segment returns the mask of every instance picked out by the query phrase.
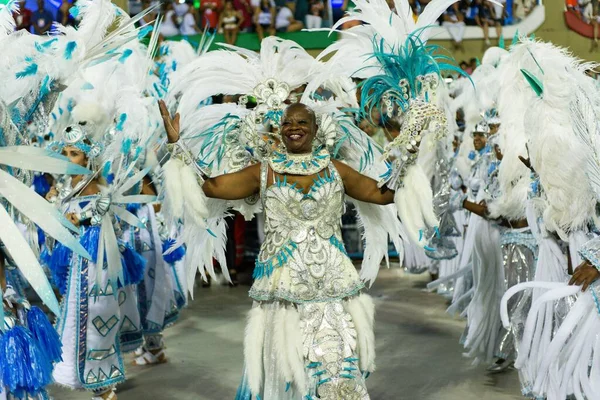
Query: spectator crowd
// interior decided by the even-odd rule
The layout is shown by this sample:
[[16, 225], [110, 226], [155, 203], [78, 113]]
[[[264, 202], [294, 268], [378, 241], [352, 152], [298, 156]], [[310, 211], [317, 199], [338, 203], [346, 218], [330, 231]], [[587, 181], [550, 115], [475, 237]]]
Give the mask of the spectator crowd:
[[[329, 27], [355, 6], [352, 0], [180, 0], [176, 2], [168, 1], [162, 3], [162, 14], [164, 18], [161, 28], [161, 35], [165, 38], [181, 35], [185, 36], [198, 34], [204, 31], [222, 33], [229, 44], [235, 44], [239, 33], [256, 33], [261, 40], [266, 36], [287, 32], [295, 32], [304, 29], [317, 29]], [[538, 0], [460, 0], [445, 11], [438, 22], [447, 29], [452, 39], [454, 50], [463, 50], [463, 39], [466, 26], [477, 26], [482, 29], [486, 47], [491, 45], [490, 30], [494, 30], [497, 38], [501, 36], [503, 26], [519, 22], [534, 8]], [[54, 20], [64, 25], [71, 25], [76, 22], [69, 12], [73, 4], [68, 0], [63, 0], [58, 9], [53, 10], [46, 7], [44, 0], [37, 0], [37, 7], [29, 9], [25, 1], [20, 0], [21, 12], [14, 15], [19, 29], [25, 29], [36, 34], [46, 34], [50, 29]], [[566, 0], [568, 7], [581, 13], [583, 18], [592, 18], [594, 0]], [[431, 0], [408, 0], [416, 18]], [[132, 1], [129, 2], [133, 13], [150, 6], [155, 0]], [[347, 29], [357, 23], [353, 22], [342, 25], [340, 29]], [[145, 20], [150, 23], [157, 15], [148, 15]], [[388, 0], [391, 9], [395, 8], [393, 0]]]
[[[322, 0], [201, 0], [199, 5], [189, 2], [169, 2], [163, 3], [163, 14], [165, 18], [161, 28], [161, 35], [166, 38], [178, 35], [190, 35], [205, 31], [222, 33], [229, 44], [235, 44], [239, 33], [256, 33], [261, 40], [266, 36], [286, 32], [296, 32], [305, 28], [318, 29], [329, 25], [328, 7]], [[141, 8], [149, 5], [145, 0]]]
[[[533, 9], [537, 3], [537, 0], [497, 0], [494, 2], [487, 0], [461, 0], [449, 8], [442, 16], [440, 22], [448, 31], [452, 39], [454, 50], [464, 51], [463, 44], [463, 40], [466, 26], [477, 26], [482, 29], [486, 48], [492, 45], [490, 38], [490, 29], [495, 30], [497, 39], [503, 36], [503, 26], [518, 23], [528, 15]], [[421, 9], [431, 0], [410, 0], [412, 5], [413, 10], [417, 16]]]
[[566, 5], [567, 9], [573, 12], [582, 19], [585, 23], [593, 24], [597, 22], [598, 16], [598, 0], [566, 0]]
[[37, 0], [34, 7], [30, 7], [25, 0], [19, 1], [19, 12], [15, 12], [13, 15], [18, 30], [26, 30], [32, 33], [40, 35], [47, 34], [50, 30], [54, 21], [58, 22], [65, 26], [72, 25], [76, 22], [70, 13], [70, 9], [73, 7], [73, 3], [67, 0], [63, 0], [59, 7], [55, 9], [48, 7], [44, 0]]
[[[345, 13], [354, 7], [352, 0], [201, 0], [199, 7], [194, 10], [181, 6], [181, 13], [174, 11], [172, 24], [164, 35], [177, 35], [177, 27], [182, 24], [177, 20], [183, 18], [183, 13], [190, 13], [194, 15], [196, 27], [200, 30], [206, 28], [210, 31], [223, 32], [227, 43], [234, 44], [239, 32], [255, 32], [261, 38], [283, 32], [293, 32], [305, 29], [316, 29], [329, 27], [343, 17]], [[491, 46], [490, 30], [494, 30], [498, 39], [502, 34], [502, 26], [517, 23], [528, 15], [535, 6], [538, 0], [460, 0], [445, 11], [439, 21], [440, 25], [444, 26], [451, 36], [455, 50], [463, 50], [462, 43], [466, 26], [477, 26], [482, 29], [486, 47]], [[416, 18], [431, 0], [408, 0]], [[357, 23], [353, 21], [342, 25], [340, 29], [347, 29]], [[390, 8], [394, 8], [394, 0], [387, 0]], [[182, 28], [180, 34], [185, 34]], [[168, 8], [173, 7], [167, 3]]]
[[583, 21], [593, 27], [593, 35], [592, 46], [590, 50], [591, 52], [600, 50], [599, 39], [600, 41], [600, 25], [599, 0], [566, 0], [566, 7], [567, 11], [572, 13], [579, 17]]

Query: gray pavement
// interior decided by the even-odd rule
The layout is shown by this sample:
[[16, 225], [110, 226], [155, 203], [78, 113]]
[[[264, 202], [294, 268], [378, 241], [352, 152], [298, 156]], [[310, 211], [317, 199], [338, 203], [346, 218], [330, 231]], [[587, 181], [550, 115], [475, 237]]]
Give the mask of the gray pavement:
[[[370, 293], [376, 300], [377, 371], [368, 379], [371, 400], [504, 400], [521, 399], [517, 373], [513, 371], [500, 375], [486, 375], [485, 366], [472, 366], [470, 360], [461, 357], [462, 349], [458, 342], [464, 328], [464, 321], [452, 318], [445, 313], [446, 301], [443, 297], [423, 291], [428, 279], [427, 275], [416, 276], [404, 275], [400, 269], [382, 270]], [[247, 296], [248, 286], [231, 288], [214, 285], [210, 288], [197, 288], [195, 297], [177, 324], [166, 332], [168, 364], [151, 367], [131, 367], [127, 369], [128, 381], [118, 388], [118, 400], [172, 399], [177, 400], [233, 400], [241, 374], [243, 359], [242, 345], [245, 315], [252, 303]], [[55, 387], [50, 391], [55, 400], [82, 400], [91, 398], [86, 392], [75, 392]]]

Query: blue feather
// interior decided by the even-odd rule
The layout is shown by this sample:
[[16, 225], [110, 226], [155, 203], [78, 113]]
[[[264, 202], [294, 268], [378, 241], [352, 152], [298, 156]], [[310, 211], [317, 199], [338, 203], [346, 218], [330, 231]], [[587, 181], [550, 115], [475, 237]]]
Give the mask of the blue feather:
[[174, 264], [179, 261], [182, 260], [186, 252], [185, 247], [181, 246], [174, 250], [168, 254], [163, 254], [174, 246], [176, 242], [174, 239], [169, 238], [163, 242], [162, 247], [163, 257], [165, 261], [169, 264]]
[[159, 53], [161, 56], [165, 56], [169, 54], [169, 47], [163, 44], [162, 44], [159, 49]]
[[146, 264], [146, 260], [138, 253], [131, 248], [130, 246], [126, 245], [124, 250], [122, 253], [122, 261], [124, 282], [119, 282], [120, 287], [136, 284], [142, 281], [144, 274]]
[[124, 123], [125, 123], [127, 119], [127, 115], [126, 113], [122, 113], [121, 115], [120, 113], [118, 124], [117, 122], [116, 129], [118, 131], [122, 131], [123, 129]]
[[48, 40], [42, 43], [42, 46], [46, 48], [50, 47], [53, 44], [59, 40], [56, 38], [52, 38], [54, 39]]
[[71, 7], [69, 11], [70, 15], [75, 19], [79, 16], [80, 10], [78, 6], [76, 5], [72, 7]]
[[51, 273], [52, 281], [62, 295], [66, 293], [68, 277], [73, 252], [70, 249], [58, 242], [55, 246], [50, 256], [46, 255], [44, 260]]
[[27, 315], [27, 325], [33, 336], [37, 341], [41, 349], [45, 354], [45, 358], [52, 363], [62, 361], [62, 344], [58, 334], [43, 311], [38, 307], [32, 306]]
[[28, 395], [35, 396], [44, 390], [44, 388], [52, 382], [52, 363], [46, 357], [40, 346], [33, 336], [28, 330], [21, 326], [17, 326], [4, 333], [0, 340], [0, 366], [1, 374], [0, 379], [5, 387], [17, 398], [24, 398]]
[[131, 49], [126, 49], [122, 54], [120, 58], [118, 59], [119, 63], [123, 64], [129, 58], [133, 52]]
[[23, 70], [17, 73], [16, 74], [16, 78], [19, 79], [36, 74], [38, 70], [38, 65], [35, 63], [31, 63]]
[[[44, 99], [44, 97], [50, 93], [52, 89], [54, 81], [49, 77], [51, 76], [46, 75], [42, 81], [40, 85], [40, 89], [37, 100], [38, 104]], [[36, 108], [37, 110], [37, 106], [36, 104]]]
[[75, 41], [71, 41], [67, 43], [63, 57], [65, 58], [63, 59], [70, 60], [72, 57], [73, 53], [75, 50], [77, 46], [77, 44]]
[[[382, 108], [382, 99], [386, 96], [403, 111], [407, 110], [411, 98], [421, 97], [427, 97], [427, 93], [424, 93], [424, 86], [418, 77], [433, 74], [441, 76], [441, 70], [451, 70], [467, 76], [459, 67], [443, 61], [453, 61], [452, 58], [439, 53], [440, 47], [436, 45], [427, 45], [418, 37], [425, 27], [409, 35], [401, 48], [395, 50], [390, 48], [383, 40], [374, 40], [374, 51], [370, 58], [374, 58], [381, 67], [383, 73], [365, 80], [358, 85], [362, 88], [361, 109], [362, 117], [371, 120], [372, 110]], [[399, 84], [404, 81], [408, 82], [408, 86], [404, 87]], [[404, 88], [409, 89], [405, 96], [403, 91]]]
[[106, 161], [104, 165], [102, 171], [102, 176], [106, 178], [110, 173], [112, 165], [113, 164], [109, 161]]
[[142, 39], [148, 35], [153, 30], [153, 26], [151, 25], [146, 25], [139, 30], [138, 35], [137, 34], [138, 39]]
[[129, 154], [131, 150], [132, 142], [130, 138], [126, 138], [123, 142], [122, 144], [121, 151], [124, 154]]
[[35, 42], [34, 45], [37, 51], [41, 53], [44, 53], [45, 52], [45, 48], [38, 42]]

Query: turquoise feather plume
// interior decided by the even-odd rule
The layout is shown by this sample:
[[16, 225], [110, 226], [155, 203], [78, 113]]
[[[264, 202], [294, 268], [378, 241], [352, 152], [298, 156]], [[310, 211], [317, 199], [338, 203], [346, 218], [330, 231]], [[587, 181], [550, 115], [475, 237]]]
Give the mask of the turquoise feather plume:
[[[441, 71], [452, 71], [464, 76], [467, 74], [454, 64], [454, 59], [440, 53], [440, 46], [425, 44], [418, 35], [423, 30], [419, 30], [408, 36], [403, 46], [399, 49], [390, 49], [388, 45], [382, 41], [374, 41], [374, 52], [370, 58], [375, 58], [383, 73], [367, 79], [359, 84], [362, 89], [361, 106], [362, 116], [370, 119], [372, 109], [381, 109], [382, 98], [386, 95], [394, 104], [404, 111], [408, 108], [410, 99], [427, 96], [423, 82], [420, 81], [420, 77], [431, 74], [441, 76]], [[403, 88], [399, 83], [405, 79], [408, 83], [408, 96], [404, 96]]]

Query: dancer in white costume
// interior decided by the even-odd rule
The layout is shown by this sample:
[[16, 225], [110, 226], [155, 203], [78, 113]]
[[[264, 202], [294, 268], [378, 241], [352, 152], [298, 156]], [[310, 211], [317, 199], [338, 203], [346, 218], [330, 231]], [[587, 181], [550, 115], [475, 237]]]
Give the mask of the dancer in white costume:
[[[64, 297], [57, 326], [63, 346], [63, 361], [58, 364], [53, 375], [58, 383], [73, 388], [83, 388], [95, 392], [98, 399], [111, 399], [115, 397], [112, 388], [125, 380], [121, 346], [121, 333], [130, 331], [131, 319], [122, 315], [121, 308], [130, 293], [125, 287], [138, 283], [143, 275], [145, 260], [130, 247], [123, 243], [121, 225], [113, 216], [118, 213], [125, 220], [135, 223], [135, 218], [117, 205], [131, 202], [123, 193], [128, 184], [142, 178], [134, 176], [126, 182], [118, 179], [114, 184], [115, 188], [110, 191], [101, 186], [104, 182], [97, 178], [86, 180], [81, 175], [71, 179], [71, 185], [63, 187], [63, 193], [51, 190], [50, 195], [56, 194], [67, 217], [80, 228], [80, 242], [92, 256], [92, 261], [68, 253], [60, 246], [53, 247], [49, 265], [56, 283]], [[105, 129], [97, 120], [87, 119], [68, 127], [57, 142], [53, 142], [50, 146], [59, 150], [78, 165], [89, 165], [97, 171], [98, 158], [102, 153], [101, 145], [93, 140], [91, 133]], [[82, 117], [77, 104], [71, 114]], [[105, 268], [98, 268], [98, 264], [105, 265], [103, 260], [107, 260]], [[137, 200], [140, 196], [131, 196]]]
[[[519, 370], [526, 392], [534, 397], [561, 400], [572, 394], [579, 399], [595, 399], [600, 395], [597, 376], [599, 363], [597, 334], [600, 322], [594, 290], [582, 292], [580, 287], [567, 286], [567, 282], [587, 286], [598, 276], [591, 268], [594, 251], [594, 240], [587, 245], [582, 244], [594, 233], [588, 228], [597, 218], [597, 134], [597, 86], [584, 72], [589, 66], [573, 58], [564, 51], [550, 44], [525, 40], [511, 50], [509, 68], [521, 86], [517, 96], [512, 99], [526, 105], [522, 115], [528, 140], [529, 157], [525, 160], [535, 172], [537, 198], [531, 202], [528, 218], [539, 242], [539, 255], [534, 282], [514, 286], [503, 298], [502, 316], [505, 327], [510, 327], [507, 303], [516, 292], [529, 288], [525, 295], [531, 297], [532, 306], [526, 322], [515, 365]], [[581, 264], [581, 256], [587, 259], [570, 278], [567, 266]], [[568, 243], [567, 252], [559, 245], [560, 241]]]
[[[532, 280], [535, 272], [535, 259], [537, 255], [537, 243], [528, 226], [525, 216], [525, 208], [528, 187], [526, 179], [519, 181], [513, 179], [510, 184], [503, 187], [512, 186], [510, 193], [503, 192], [500, 182], [500, 169], [503, 163], [514, 162], [522, 165], [518, 157], [518, 153], [510, 152], [503, 154], [501, 146], [510, 147], [506, 145], [505, 137], [498, 133], [490, 138], [489, 142], [494, 149], [495, 160], [491, 162], [489, 169], [490, 181], [486, 190], [490, 197], [487, 203], [483, 204], [483, 217], [490, 220], [498, 226], [502, 253], [503, 268], [497, 271], [495, 284], [496, 292], [487, 305], [493, 326], [497, 328], [500, 320], [499, 308], [501, 295], [514, 285]], [[510, 315], [521, 314], [521, 322], [515, 317], [513, 325], [509, 331], [500, 327], [494, 347], [494, 356], [498, 360], [487, 369], [491, 372], [502, 372], [507, 370], [513, 363], [516, 358], [515, 342], [521, 339], [524, 321], [522, 316], [528, 313], [530, 305], [529, 298], [525, 296], [512, 298], [510, 306]]]
[[[306, 106], [299, 104], [288, 107], [282, 118], [282, 140], [287, 152], [279, 153], [267, 162], [249, 167], [236, 173], [208, 179], [201, 185], [206, 196], [237, 200], [259, 193], [266, 212], [266, 240], [261, 249], [254, 274], [256, 280], [249, 294], [256, 302], [249, 318], [245, 341], [246, 371], [237, 398], [292, 399], [318, 395], [322, 398], [368, 399], [362, 373], [374, 369], [373, 304], [369, 297], [359, 293], [364, 286], [350, 260], [346, 255], [341, 240], [340, 223], [345, 192], [356, 199], [377, 204], [391, 204], [394, 198], [393, 191], [380, 192], [376, 181], [358, 173], [343, 163], [333, 160], [324, 148], [314, 147], [318, 128], [314, 112]], [[173, 153], [189, 163], [189, 152], [179, 144], [178, 119], [172, 120], [163, 104], [163, 115], [170, 141], [175, 144]]]
[[[266, 238], [257, 261], [250, 295], [257, 302], [251, 312], [245, 337], [245, 374], [237, 395], [238, 399], [282, 399], [323, 398], [368, 399], [363, 376], [374, 368], [373, 337], [373, 304], [365, 294], [358, 295], [364, 286], [346, 254], [339, 233], [344, 193], [359, 200], [387, 204], [396, 200], [406, 214], [406, 204], [376, 181], [360, 174], [346, 164], [334, 159], [339, 158], [358, 169], [369, 171], [373, 149], [368, 138], [347, 121], [337, 110], [319, 114], [320, 124], [312, 110], [303, 104], [292, 104], [281, 117], [282, 104], [288, 97], [292, 88], [302, 82], [307, 70], [301, 69], [293, 75], [286, 71], [284, 77], [298, 83], [289, 86], [276, 78], [281, 61], [294, 55], [299, 59], [306, 57], [283, 41], [263, 41], [260, 58], [235, 48], [246, 60], [238, 60], [235, 54], [208, 54], [197, 67], [197, 72], [210, 70], [209, 63], [220, 60], [219, 67], [236, 63], [236, 74], [243, 72], [246, 65], [251, 63], [253, 69], [248, 75], [257, 81], [239, 82], [229, 80], [223, 88], [227, 93], [246, 92], [252, 87], [259, 104], [253, 112], [243, 111], [241, 134], [235, 142], [225, 118], [207, 131], [214, 134], [224, 130], [213, 143], [215, 156], [208, 152], [210, 142], [196, 144], [193, 139], [205, 134], [193, 135], [190, 147], [200, 149], [200, 161], [180, 140], [171, 145], [174, 158], [165, 166], [166, 205], [185, 214], [184, 229], [188, 229], [190, 222], [205, 224], [212, 232], [214, 200], [202, 200], [205, 195], [235, 200], [258, 194], [266, 212]], [[439, 72], [430, 50], [413, 37], [408, 45], [408, 55], [428, 54], [422, 75], [407, 76], [407, 88], [414, 96], [410, 104], [397, 87], [379, 87], [381, 94], [390, 92], [388, 99], [402, 104], [406, 116], [399, 138], [387, 150], [399, 149], [400, 158], [385, 175], [384, 182], [410, 197], [412, 185], [403, 188], [404, 176], [417, 179], [414, 173], [418, 143], [422, 137], [433, 140], [447, 133], [443, 113], [424, 100], [434, 93]], [[399, 232], [393, 214], [386, 219], [390, 205], [380, 208], [359, 202], [358, 210], [365, 224], [367, 244], [363, 277], [373, 281], [380, 262], [387, 255], [387, 232]], [[170, 118], [166, 105], [161, 104], [169, 139], [173, 142], [179, 138], [179, 117]], [[282, 135], [270, 135], [273, 141], [260, 144], [264, 139], [255, 133], [256, 125], [262, 126], [267, 117]], [[207, 165], [227, 170], [226, 156], [238, 172], [207, 178]], [[418, 208], [431, 207], [431, 188], [428, 201], [426, 188], [418, 194], [423, 201]], [[382, 107], [382, 97], [364, 100], [365, 107]], [[191, 190], [195, 180], [193, 169], [198, 173], [204, 191]], [[190, 94], [202, 97], [213, 88], [202, 87]], [[254, 77], [268, 71], [273, 76], [264, 83]], [[425, 224], [416, 219], [412, 234], [418, 238], [418, 229]], [[193, 128], [184, 116], [181, 121], [184, 131]], [[178, 108], [187, 111], [184, 91]], [[256, 160], [252, 166], [242, 169], [248, 158]], [[267, 56], [277, 58], [263, 68]], [[375, 72], [373, 86], [382, 80]], [[433, 226], [437, 222], [427, 214], [428, 222]], [[276, 45], [277, 52], [272, 56], [270, 45]], [[311, 103], [310, 96], [305, 92], [303, 100]], [[236, 106], [227, 106], [230, 113], [236, 111]], [[218, 147], [229, 142], [235, 146]], [[320, 65], [314, 65], [313, 70], [319, 71]], [[249, 145], [253, 153], [246, 154]]]

